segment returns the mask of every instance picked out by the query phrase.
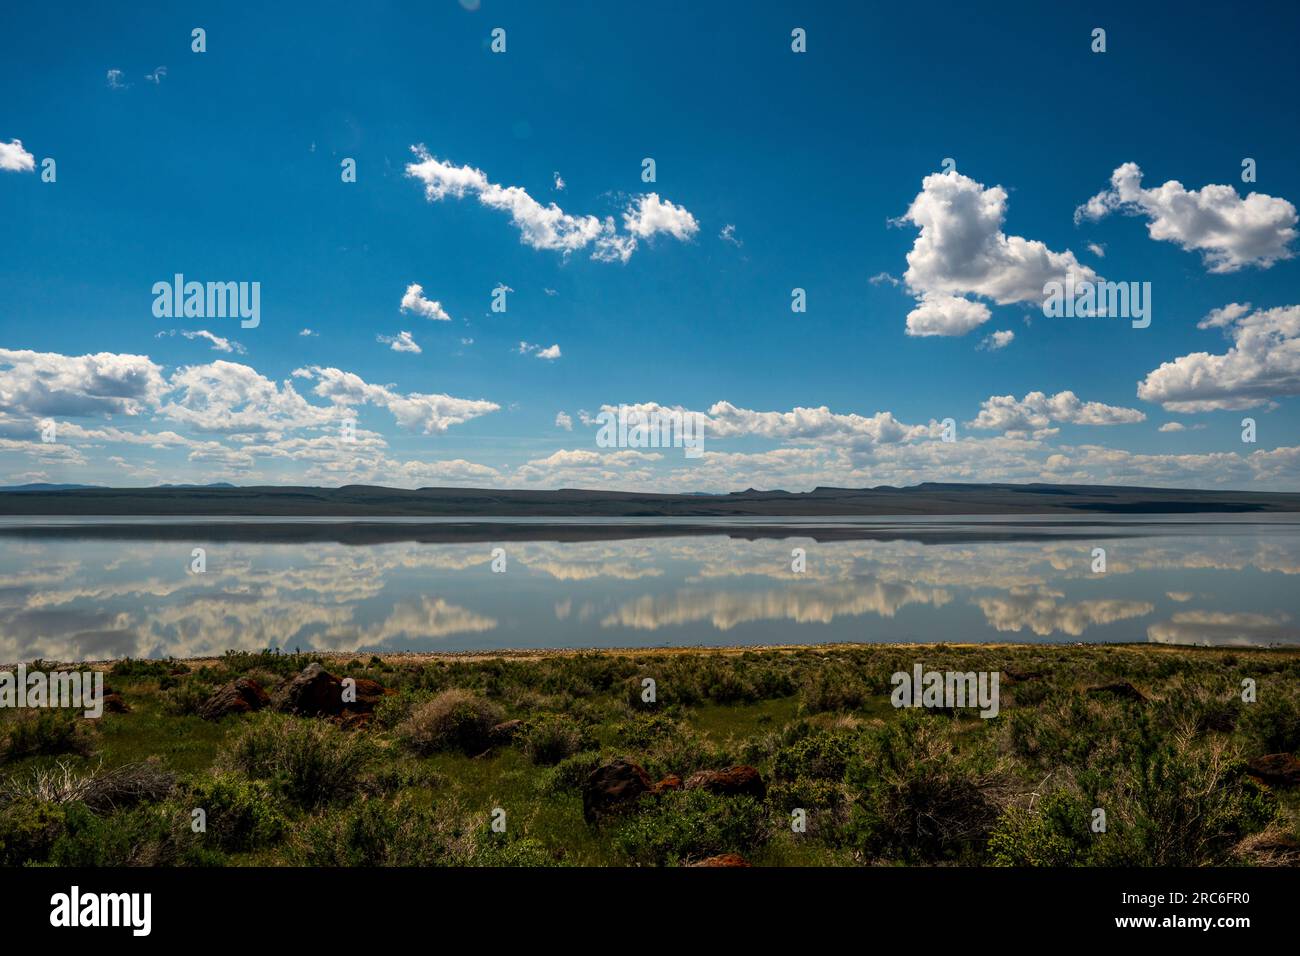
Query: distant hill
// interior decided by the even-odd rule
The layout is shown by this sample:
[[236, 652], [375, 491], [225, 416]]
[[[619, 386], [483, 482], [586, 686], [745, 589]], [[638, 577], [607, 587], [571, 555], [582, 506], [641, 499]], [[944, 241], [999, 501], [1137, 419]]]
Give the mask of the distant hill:
[[815, 517], [867, 515], [1161, 514], [1300, 512], [1300, 494], [1091, 485], [926, 483], [904, 488], [885, 486], [870, 489], [818, 488], [806, 493], [749, 490], [725, 494], [665, 494], [569, 489], [551, 491], [450, 488], [397, 489], [356, 485], [333, 488], [268, 486], [236, 487], [223, 485], [134, 488], [31, 486], [0, 490], [0, 515], [422, 517], [571, 517]]
[[0, 486], [0, 492], [19, 492], [76, 490], [92, 488], [97, 486], [77, 484], [35, 483], [6, 486]]

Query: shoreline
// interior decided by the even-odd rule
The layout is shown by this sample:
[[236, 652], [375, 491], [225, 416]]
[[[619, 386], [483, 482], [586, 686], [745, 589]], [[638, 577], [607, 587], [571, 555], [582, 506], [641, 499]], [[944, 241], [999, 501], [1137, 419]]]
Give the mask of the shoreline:
[[[585, 656], [640, 658], [706, 654], [724, 657], [746, 654], [790, 654], [813, 651], [830, 652], [912, 649], [939, 652], [954, 650], [1010, 651], [1019, 650], [1072, 649], [1083, 651], [1106, 649], [1165, 653], [1202, 652], [1273, 654], [1288, 657], [1300, 654], [1300, 646], [1257, 646], [1170, 644], [1147, 642], [982, 642], [938, 641], [916, 642], [884, 641], [880, 642], [828, 642], [807, 644], [701, 645], [628, 647], [534, 648], [511, 648], [452, 651], [396, 651], [386, 652], [305, 650], [272, 655], [276, 657], [302, 656], [341, 665], [353, 662], [367, 663], [376, 658], [387, 664], [420, 664], [440, 662], [473, 663], [495, 660], [523, 661], [528, 662]], [[40, 660], [51, 667], [78, 667], [93, 670], [107, 670], [126, 661], [164, 661], [185, 666], [191, 670], [223, 661], [225, 655], [208, 655], [186, 658], [117, 658], [75, 661]], [[0, 662], [0, 670], [9, 670], [30, 661]], [[259, 655], [266, 650], [246, 651], [232, 648], [229, 652]]]

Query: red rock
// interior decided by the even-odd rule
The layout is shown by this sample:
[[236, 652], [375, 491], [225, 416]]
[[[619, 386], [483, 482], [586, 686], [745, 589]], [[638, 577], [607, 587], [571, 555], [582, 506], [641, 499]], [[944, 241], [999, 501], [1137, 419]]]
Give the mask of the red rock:
[[714, 856], [689, 864], [693, 867], [752, 867], [752, 864], [736, 853], [728, 853]]
[[652, 781], [644, 769], [627, 759], [621, 758], [592, 771], [583, 788], [584, 818], [590, 823], [598, 823], [603, 817], [635, 806], [641, 795], [653, 789]]
[[355, 678], [355, 701], [344, 702], [343, 706], [346, 710], [362, 714], [368, 714], [372, 712], [384, 695], [397, 693], [373, 680], [365, 678]]
[[1277, 753], [1254, 758], [1247, 763], [1247, 770], [1251, 775], [1272, 786], [1288, 787], [1300, 785], [1300, 760], [1288, 753]]
[[336, 716], [343, 712], [342, 682], [323, 668], [319, 663], [313, 662], [279, 689], [276, 693], [274, 701], [276, 709], [301, 716]]
[[217, 690], [197, 709], [198, 716], [208, 720], [218, 720], [230, 714], [245, 713], [256, 711], [270, 704], [270, 698], [260, 684], [251, 678], [240, 677]]
[[656, 794], [682, 789], [683, 784], [679, 776], [670, 774], [655, 784], [651, 791]]
[[758, 770], [750, 766], [741, 765], [721, 770], [709, 770], [699, 771], [689, 777], [685, 783], [685, 790], [702, 789], [721, 795], [749, 795], [762, 800], [766, 794], [766, 786]]

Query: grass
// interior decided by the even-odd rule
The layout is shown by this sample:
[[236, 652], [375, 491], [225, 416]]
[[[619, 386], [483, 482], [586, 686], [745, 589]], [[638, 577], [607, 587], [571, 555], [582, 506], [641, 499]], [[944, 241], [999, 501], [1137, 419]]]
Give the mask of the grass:
[[[1296, 790], [1262, 785], [1245, 768], [1251, 757], [1300, 749], [1300, 652], [1274, 649], [1212, 649], [1157, 646], [875, 645], [696, 651], [617, 651], [458, 657], [231, 654], [212, 662], [118, 662], [107, 677], [131, 710], [92, 721], [63, 714], [0, 712], [0, 864], [604, 866], [675, 866], [736, 852], [757, 865], [814, 866], [883, 865], [1298, 865], [1300, 799]], [[190, 713], [211, 689], [244, 675], [270, 688], [317, 658], [335, 675], [370, 678], [393, 690], [369, 722], [356, 725], [263, 712], [206, 722]], [[582, 787], [590, 770], [617, 757], [633, 760], [655, 780], [744, 764], [758, 768], [767, 787], [763, 798], [667, 787], [594, 825], [583, 818]], [[892, 707], [890, 675], [920, 663], [928, 670], [1001, 671], [1001, 712], [995, 719]], [[1091, 690], [1120, 680], [1134, 685], [1145, 700]], [[1241, 702], [1241, 682], [1256, 682], [1258, 702]], [[640, 699], [645, 677], [656, 681], [656, 702]], [[490, 827], [496, 809], [505, 810], [505, 833]], [[1098, 809], [1105, 811], [1105, 832], [1092, 827]], [[205, 829], [191, 827], [196, 809], [205, 813]], [[805, 816], [801, 833], [790, 828], [797, 810]]]

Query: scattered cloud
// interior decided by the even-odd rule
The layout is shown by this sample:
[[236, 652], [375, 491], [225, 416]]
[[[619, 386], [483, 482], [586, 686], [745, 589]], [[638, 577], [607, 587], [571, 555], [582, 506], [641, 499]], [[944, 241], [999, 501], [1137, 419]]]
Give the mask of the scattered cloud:
[[1010, 330], [1000, 330], [994, 332], [983, 339], [979, 346], [979, 350], [991, 351], [1000, 350], [1010, 344], [1015, 339], [1015, 333]]
[[1197, 327], [1204, 329], [1219, 328], [1233, 343], [1226, 353], [1193, 352], [1160, 365], [1139, 384], [1137, 394], [1142, 400], [1159, 403], [1172, 412], [1192, 413], [1226, 409], [1239, 410], [1268, 404], [1278, 397], [1300, 394], [1300, 306], [1289, 306], [1250, 312], [1249, 305], [1234, 303], [1210, 313]]
[[1196, 324], [1198, 329], [1223, 328], [1228, 327], [1251, 311], [1251, 303], [1231, 303], [1225, 306], [1212, 310]]
[[0, 141], [0, 170], [11, 172], [32, 172], [35, 168], [35, 157], [23, 147], [21, 140], [14, 139], [7, 143]]
[[725, 224], [719, 233], [719, 238], [724, 241], [734, 245], [739, 248], [743, 246], [743, 241], [737, 238], [735, 233], [736, 229], [735, 224]]
[[1013, 395], [993, 396], [984, 401], [976, 418], [968, 423], [969, 427], [982, 430], [995, 430], [1009, 437], [1041, 438], [1057, 432], [1051, 426], [1057, 424], [1093, 425], [1100, 426], [1137, 423], [1145, 420], [1145, 414], [1138, 410], [1106, 405], [1099, 402], [1083, 402], [1071, 391], [1066, 390], [1049, 397], [1043, 392], [1030, 392], [1018, 401]]
[[558, 171], [553, 173], [554, 181], [554, 189], [557, 191], [563, 191], [567, 185]]
[[144, 75], [145, 80], [156, 85], [160, 85], [161, 81], [167, 76], [167, 66], [159, 66], [151, 73]]
[[666, 233], [681, 241], [689, 240], [698, 232], [699, 226], [697, 220], [689, 211], [666, 200], [661, 200], [656, 192], [637, 197], [624, 213], [623, 218], [626, 230], [641, 239], [649, 239], [660, 233]]
[[422, 350], [418, 344], [413, 340], [412, 335], [409, 331], [402, 331], [396, 336], [377, 335], [377, 342], [384, 344], [388, 344], [392, 351], [416, 354], [421, 354]]
[[992, 317], [988, 307], [982, 303], [961, 297], [930, 293], [926, 293], [919, 298], [917, 307], [908, 314], [906, 321], [906, 335], [918, 337], [939, 336], [963, 336]]
[[1287, 200], [1253, 192], [1242, 198], [1232, 185], [1207, 185], [1199, 190], [1189, 190], [1173, 179], [1154, 189], [1144, 189], [1141, 185], [1143, 174], [1138, 164], [1130, 162], [1119, 166], [1112, 174], [1110, 188], [1095, 195], [1075, 211], [1075, 222], [1098, 220], [1114, 212], [1147, 218], [1150, 239], [1173, 242], [1186, 251], [1199, 251], [1210, 273], [1231, 273], [1250, 266], [1266, 269], [1295, 255], [1290, 245], [1296, 236], [1297, 211]]
[[424, 296], [422, 285], [413, 282], [407, 288], [400, 302], [400, 311], [415, 314], [433, 320], [448, 321], [452, 318], [445, 310], [440, 302], [430, 300]]
[[556, 416], [554, 425], [567, 431], [573, 431], [573, 422], [571, 417], [564, 411], [559, 411]]
[[369, 384], [355, 374], [330, 367], [312, 367], [294, 370], [293, 376], [317, 381], [313, 393], [342, 406], [368, 403], [386, 408], [402, 428], [427, 434], [444, 432], [449, 427], [498, 410], [500, 406], [494, 402], [456, 398], [445, 394], [397, 393], [389, 387]]
[[114, 68], [110, 68], [106, 74], [106, 83], [110, 89], [123, 89], [128, 88], [130, 84], [123, 83], [123, 79], [124, 75], [122, 70]]
[[680, 239], [689, 238], [699, 229], [694, 216], [685, 209], [663, 200], [654, 193], [636, 197], [624, 213], [624, 223], [630, 234], [618, 234], [612, 215], [601, 219], [593, 215], [570, 216], [553, 202], [543, 206], [519, 186], [506, 187], [491, 182], [483, 171], [469, 166], [457, 166], [434, 158], [423, 145], [411, 147], [417, 161], [406, 165], [406, 174], [424, 183], [426, 199], [430, 202], [473, 195], [485, 206], [509, 213], [523, 243], [533, 249], [557, 251], [565, 255], [591, 247], [591, 258], [598, 261], [628, 261], [641, 240], [663, 232]]
[[539, 358], [547, 360], [554, 360], [561, 357], [561, 350], [557, 343], [548, 347], [544, 347], [536, 344], [532, 344], [525, 341], [521, 341], [516, 351], [522, 355], [532, 354]]
[[136, 415], [159, 404], [167, 384], [162, 375], [162, 368], [144, 355], [101, 353], [76, 356], [20, 350], [0, 349], [0, 410], [13, 414], [37, 417], [54, 416]]
[[1071, 272], [1077, 281], [1097, 279], [1096, 272], [1078, 262], [1072, 251], [1054, 252], [1041, 242], [1003, 233], [1008, 195], [1002, 186], [987, 187], [954, 171], [926, 175], [920, 191], [898, 222], [916, 226], [920, 231], [907, 258], [908, 268], [902, 277], [919, 304], [908, 316], [908, 335], [964, 335], [990, 317], [986, 305], [964, 297], [973, 296], [1001, 304], [1042, 301], [1045, 283], [1063, 280]]
[[211, 343], [213, 350], [228, 353], [245, 354], [245, 348], [237, 342], [218, 336], [208, 330], [197, 330], [191, 331], [181, 330], [180, 334], [187, 339], [205, 339]]

